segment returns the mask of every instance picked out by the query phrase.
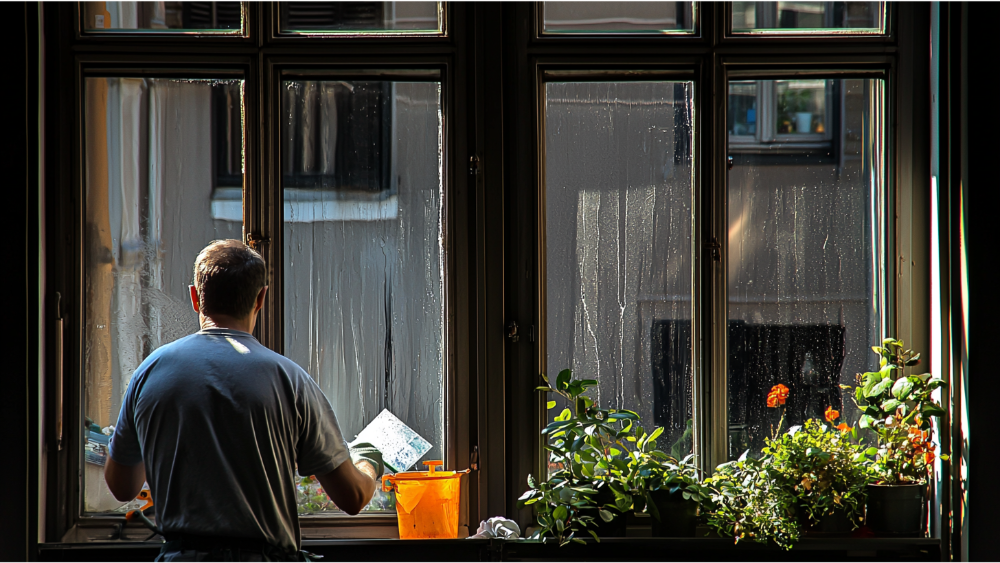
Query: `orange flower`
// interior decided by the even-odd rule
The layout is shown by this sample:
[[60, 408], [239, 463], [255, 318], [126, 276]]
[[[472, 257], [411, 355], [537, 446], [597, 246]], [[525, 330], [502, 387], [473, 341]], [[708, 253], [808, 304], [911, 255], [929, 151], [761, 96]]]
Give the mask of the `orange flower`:
[[838, 430], [842, 432], [848, 432], [852, 430], [851, 426], [850, 428], [846, 423], [841, 423], [835, 428]]
[[934, 453], [929, 451], [924, 454], [924, 457], [925, 463], [929, 464], [933, 462], [935, 456]]
[[830, 406], [828, 406], [825, 412], [825, 418], [827, 421], [832, 423], [835, 419], [839, 417], [840, 415], [839, 411], [835, 410]]
[[768, 407], [775, 407], [778, 405], [784, 405], [789, 394], [789, 389], [782, 384], [774, 385], [768, 395], [767, 402]]

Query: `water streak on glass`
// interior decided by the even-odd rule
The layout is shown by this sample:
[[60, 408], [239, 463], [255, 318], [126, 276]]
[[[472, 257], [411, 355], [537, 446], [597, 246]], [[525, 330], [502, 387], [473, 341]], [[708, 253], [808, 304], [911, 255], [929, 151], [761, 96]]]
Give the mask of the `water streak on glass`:
[[[590, 394], [604, 407], [635, 409], [646, 427], [665, 426], [660, 448], [684, 454], [691, 450], [692, 399], [691, 348], [693, 169], [693, 85], [689, 82], [550, 82], [545, 86], [545, 249], [547, 373], [552, 375], [571, 367], [576, 377], [598, 379], [599, 387]], [[550, 411], [550, 418], [561, 411], [562, 405]]]
[[[295, 80], [283, 82], [282, 157], [284, 232], [284, 352], [314, 377], [333, 405], [346, 439], [351, 440], [385, 408], [433, 445], [425, 459], [444, 459], [444, 386], [443, 145], [440, 83], [378, 80]], [[379, 493], [367, 511], [391, 511], [394, 507], [392, 496]], [[300, 511], [312, 513], [335, 511], [333, 505], [300, 500]]]
[[[878, 360], [869, 347], [882, 339], [884, 303], [884, 146], [883, 81], [866, 79], [832, 79], [826, 103], [836, 106], [828, 142], [782, 143], [763, 153], [756, 147], [729, 143], [734, 165], [729, 173], [728, 204], [729, 221], [728, 334], [729, 457], [736, 458], [746, 450], [759, 451], [765, 437], [772, 434], [784, 410], [784, 430], [809, 418], [822, 418], [827, 407], [840, 411], [841, 421], [853, 426], [859, 412], [840, 384], [854, 385], [856, 373], [868, 371]], [[768, 391], [779, 382], [791, 390], [784, 409], [766, 407]], [[745, 111], [747, 105], [745, 83], [731, 82], [730, 113]], [[775, 85], [758, 80], [759, 91], [768, 92]], [[776, 102], [760, 95], [757, 108]]]
[[194, 259], [205, 245], [215, 239], [242, 238], [243, 130], [242, 80], [219, 81], [140, 78], [86, 78], [84, 83], [85, 175], [86, 210], [84, 263], [85, 273], [84, 387], [83, 392], [86, 448], [84, 511], [104, 512], [123, 508], [105, 486], [103, 476], [107, 437], [101, 431], [116, 422], [122, 398], [133, 371], [156, 348], [198, 330], [198, 317], [191, 307], [189, 293]]
[[693, 2], [624, 2], [620, 1], [598, 2], [559, 1], [555, 2], [543, 2], [543, 33], [548, 34], [690, 34], [694, 32], [695, 11], [697, 4]]
[[242, 36], [246, 29], [246, 4], [239, 2], [122, 1], [94, 2], [80, 2], [82, 29], [87, 33], [115, 33], [217, 35], [231, 35]]
[[732, 30], [734, 34], [766, 34], [867, 35], [885, 34], [885, 2], [859, 2], [849, 1], [819, 2], [780, 1], [776, 2], [732, 2]]
[[300, 2], [278, 2], [280, 34], [332, 35], [357, 35], [361, 36], [406, 34], [413, 35], [444, 35], [444, 6], [442, 2], [415, 1], [399, 2], [376, 2], [362, 1], [328, 2], [300, 1]]

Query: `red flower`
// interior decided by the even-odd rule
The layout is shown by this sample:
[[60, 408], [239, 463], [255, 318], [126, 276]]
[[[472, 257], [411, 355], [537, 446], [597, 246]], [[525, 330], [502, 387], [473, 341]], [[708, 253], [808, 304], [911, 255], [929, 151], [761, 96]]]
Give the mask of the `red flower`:
[[840, 412], [831, 408], [833, 407], [828, 406], [825, 412], [825, 419], [831, 423], [840, 416]]
[[782, 384], [778, 384], [773, 386], [767, 397], [767, 406], [773, 408], [779, 405], [784, 405], [789, 394], [789, 389]]
[[852, 430], [851, 426], [850, 428], [846, 423], [841, 423], [835, 428], [838, 430], [842, 432], [848, 432]]

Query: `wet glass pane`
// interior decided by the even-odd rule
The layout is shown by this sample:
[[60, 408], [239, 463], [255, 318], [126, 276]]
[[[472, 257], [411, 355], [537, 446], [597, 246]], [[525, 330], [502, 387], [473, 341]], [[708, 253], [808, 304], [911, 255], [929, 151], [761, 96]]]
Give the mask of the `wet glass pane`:
[[174, 33], [243, 35], [245, 30], [245, 4], [238, 2], [175, 2], [153, 1], [122, 1], [118, 2], [80, 2], [80, 10], [83, 30], [88, 33]]
[[787, 34], [885, 34], [885, 2], [816, 2], [780, 1], [778, 2], [732, 2], [732, 31], [737, 34], [758, 33]]
[[[858, 415], [856, 406], [839, 384], [854, 384], [855, 374], [870, 368], [878, 360], [869, 347], [880, 341], [885, 304], [884, 279], [884, 82], [870, 79], [833, 79], [834, 103], [843, 108], [830, 130], [835, 141], [830, 151], [779, 154], [733, 153], [734, 165], [728, 176], [729, 251], [728, 290], [728, 332], [729, 456], [735, 459], [747, 449], [758, 452], [784, 413], [783, 430], [813, 417], [822, 418], [828, 406], [840, 411], [842, 420], [852, 426]], [[779, 383], [790, 390], [785, 406], [767, 407], [767, 393]]]
[[[350, 442], [385, 408], [433, 445], [423, 459], [444, 459], [444, 373], [443, 150], [440, 82], [415, 82], [380, 80], [292, 80], [283, 82], [282, 156], [284, 237], [284, 353], [312, 374], [333, 404], [346, 439]], [[300, 513], [336, 512], [336, 508], [321, 497], [316, 501], [300, 496]], [[366, 511], [394, 511], [393, 497], [379, 492]], [[301, 486], [302, 493], [314, 492], [316, 483]]]
[[443, 3], [422, 1], [402, 2], [373, 2], [359, 1], [337, 2], [282, 2], [278, 3], [280, 32], [284, 34], [375, 34], [397, 34], [444, 35], [443, 25], [444, 21]]
[[85, 281], [84, 380], [84, 507], [85, 512], [125, 511], [128, 507], [114, 499], [104, 483], [103, 470], [109, 436], [103, 432], [117, 420], [123, 395], [134, 370], [156, 348], [198, 330], [198, 317], [191, 307], [189, 291], [194, 260], [202, 248], [214, 239], [242, 238], [243, 128], [242, 81], [179, 80], [147, 78], [87, 78], [84, 82], [84, 129], [86, 214], [84, 264]]
[[543, 3], [543, 34], [610, 34], [633, 33], [642, 34], [675, 33], [688, 34], [694, 32], [694, 14], [697, 5], [693, 2], [596, 2], [561, 1]]
[[[553, 374], [570, 367], [577, 378], [597, 379], [600, 385], [589, 394], [603, 407], [636, 410], [646, 428], [662, 425], [666, 430], [657, 443], [662, 450], [683, 454], [691, 451], [692, 400], [691, 345], [693, 172], [693, 83], [692, 82], [552, 82], [545, 84], [545, 187], [546, 373]], [[550, 418], [562, 411], [562, 405], [550, 411]]]

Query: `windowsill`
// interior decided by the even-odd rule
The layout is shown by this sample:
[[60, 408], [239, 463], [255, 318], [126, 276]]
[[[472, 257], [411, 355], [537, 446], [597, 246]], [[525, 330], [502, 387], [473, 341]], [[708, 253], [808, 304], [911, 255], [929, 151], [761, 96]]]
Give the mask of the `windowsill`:
[[[437, 539], [423, 540], [353, 539], [303, 540], [302, 549], [324, 556], [329, 560], [367, 560], [375, 552], [380, 560], [596, 560], [609, 561], [684, 560], [864, 560], [901, 559], [940, 561], [940, 540], [936, 538], [804, 538], [789, 552], [773, 546], [745, 542], [734, 544], [729, 538], [606, 538], [599, 543], [588, 538], [585, 545], [571, 544], [563, 547], [526, 540]], [[104, 543], [75, 544], [71, 543], [39, 544], [40, 561], [73, 560], [152, 560], [159, 551], [157, 543], [123, 542], [114, 544]]]

